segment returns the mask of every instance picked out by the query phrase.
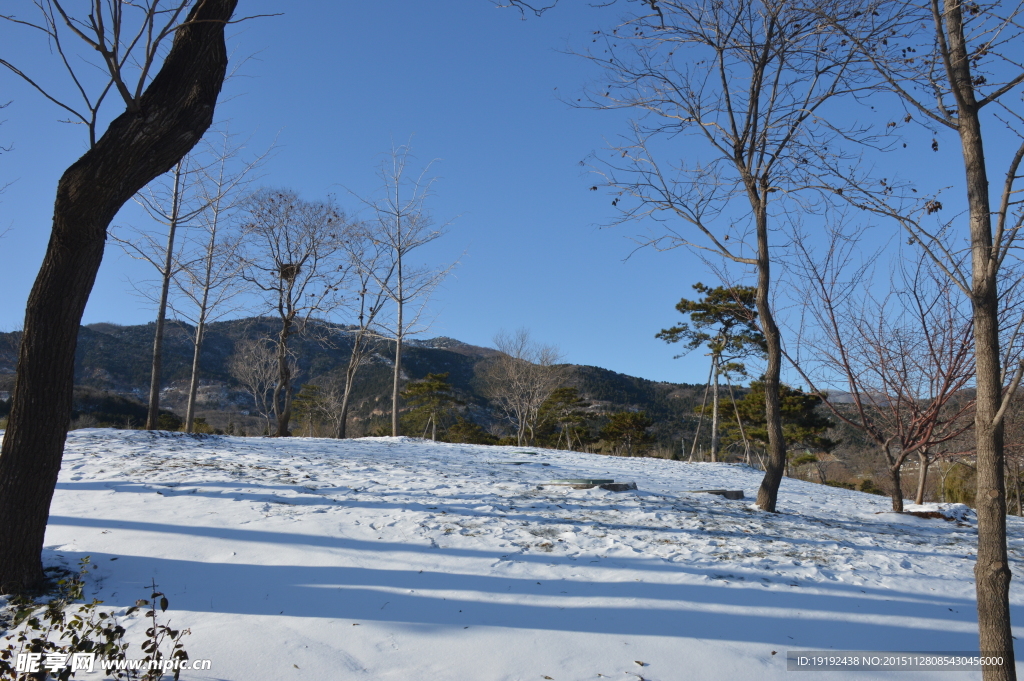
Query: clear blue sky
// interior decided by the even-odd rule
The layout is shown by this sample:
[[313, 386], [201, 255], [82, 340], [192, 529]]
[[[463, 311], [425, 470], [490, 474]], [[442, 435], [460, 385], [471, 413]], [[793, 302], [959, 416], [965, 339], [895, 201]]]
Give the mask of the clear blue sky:
[[[523, 20], [517, 10], [496, 8], [490, 0], [378, 0], [367, 2], [241, 0], [240, 16], [285, 10], [283, 16], [255, 19], [233, 27], [230, 48], [237, 62], [249, 58], [225, 88], [217, 119], [230, 119], [233, 132], [253, 134], [251, 147], [264, 150], [276, 136], [279, 151], [265, 168], [264, 185], [293, 188], [311, 200], [334, 193], [354, 211], [341, 186], [364, 194], [377, 185], [373, 169], [393, 142], [412, 140], [416, 156], [424, 162], [439, 158], [433, 214], [440, 221], [457, 216], [449, 232], [423, 258], [438, 264], [461, 258], [461, 264], [430, 305], [437, 318], [428, 336], [444, 335], [485, 346], [499, 329], [529, 328], [538, 341], [559, 345], [569, 362], [594, 365], [655, 380], [704, 382], [707, 370], [704, 356], [674, 360], [675, 349], [654, 338], [654, 333], [677, 320], [673, 305], [696, 282], [718, 283], [697, 258], [681, 248], [664, 254], [642, 249], [627, 260], [633, 248], [631, 228], [602, 228], [616, 217], [607, 194], [587, 190], [597, 182], [580, 163], [625, 129], [624, 114], [573, 108], [565, 102], [600, 75], [585, 61], [564, 50], [587, 45], [592, 31], [611, 25], [623, 7], [596, 8], [577, 0], [566, 0], [542, 17]], [[59, 176], [86, 148], [82, 127], [57, 122], [65, 115], [7, 72], [0, 73], [0, 101], [12, 100], [1, 114], [0, 144], [13, 144], [13, 150], [0, 156], [0, 182], [15, 181], [0, 198], [0, 231], [10, 228], [0, 243], [0, 330], [20, 329], [25, 301], [47, 242], [54, 191]], [[152, 308], [132, 294], [129, 282], [150, 274], [110, 244], [83, 322], [138, 324], [152, 320]], [[0, 23], [0, 56], [19, 57], [24, 70], [57, 79], [57, 62], [30, 32]], [[144, 218], [125, 210], [114, 223], [145, 226]], [[15, 5], [27, 17], [33, 10], [26, 0], [5, 0], [5, 12]]]

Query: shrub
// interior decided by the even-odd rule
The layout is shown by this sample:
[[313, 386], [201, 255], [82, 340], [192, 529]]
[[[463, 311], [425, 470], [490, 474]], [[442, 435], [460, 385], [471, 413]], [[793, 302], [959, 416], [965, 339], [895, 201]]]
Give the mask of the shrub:
[[82, 414], [73, 419], [70, 425], [70, 429], [73, 430], [99, 427], [99, 420], [90, 414]]
[[886, 492], [875, 484], [873, 480], [869, 478], [867, 478], [860, 483], [859, 491], [877, 495], [886, 496]]
[[446, 438], [449, 442], [457, 443], [478, 444], [485, 444], [492, 445], [498, 443], [498, 438], [485, 430], [478, 424], [472, 421], [467, 420], [460, 416], [455, 424], [449, 427], [447, 431]]
[[946, 502], [957, 503], [963, 503], [974, 508], [976, 491], [976, 471], [972, 468], [962, 465], [955, 465], [948, 473], [943, 482], [943, 496]]
[[824, 484], [828, 486], [847, 489], [852, 490], [856, 489], [855, 483], [835, 481], [833, 480], [827, 480]]
[[[90, 562], [89, 556], [81, 559], [79, 574], [70, 574], [58, 581], [48, 598], [34, 599], [26, 595], [12, 596], [9, 606], [12, 611], [9, 629], [14, 631], [5, 637], [6, 645], [0, 649], [0, 679], [13, 681], [31, 678], [42, 678], [66, 681], [77, 671], [70, 663], [74, 654], [89, 654], [111, 661], [124, 661], [130, 644], [124, 641], [126, 630], [112, 613], [101, 611], [98, 607], [103, 601], [95, 600], [72, 607], [72, 602], [83, 599], [84, 581]], [[146, 609], [144, 617], [151, 619], [141, 648], [144, 653], [141, 678], [138, 672], [112, 669], [106, 673], [117, 679], [140, 678], [144, 681], [156, 681], [163, 678], [163, 660], [188, 660], [188, 655], [180, 641], [190, 630], [174, 630], [158, 621], [157, 607], [164, 613], [169, 605], [165, 595], [155, 590], [155, 582], [152, 586], [150, 599], [140, 599], [124, 613], [123, 617], [130, 617], [141, 609]], [[46, 663], [55, 655], [69, 664], [53, 668], [50, 675], [40, 672], [27, 674], [17, 670], [18, 655], [41, 654]], [[175, 669], [173, 679], [179, 680], [180, 670]]]
[[183, 424], [183, 420], [175, 414], [165, 411], [159, 412], [158, 427], [160, 430], [173, 431], [178, 431]]

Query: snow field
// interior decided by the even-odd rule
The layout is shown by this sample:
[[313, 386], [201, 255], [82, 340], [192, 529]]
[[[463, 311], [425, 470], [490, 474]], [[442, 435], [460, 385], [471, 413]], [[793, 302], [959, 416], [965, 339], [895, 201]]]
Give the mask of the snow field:
[[[972, 569], [976, 536], [972, 517], [952, 522], [891, 514], [886, 498], [784, 478], [778, 515], [751, 508], [762, 474], [745, 466], [612, 457], [542, 449], [443, 444], [407, 438], [345, 440], [234, 438], [94, 429], [70, 433], [46, 539], [46, 561], [74, 567], [87, 554], [98, 568], [91, 573], [90, 591], [110, 608], [127, 608], [155, 581], [169, 599], [172, 624], [193, 630], [185, 642], [191, 658], [213, 660], [210, 672], [184, 672], [181, 678], [277, 681], [284, 679], [366, 679], [432, 681], [635, 679], [813, 679], [980, 679], [971, 672], [786, 672], [787, 650], [971, 651], [977, 648]], [[639, 484], [636, 493], [538, 486], [553, 478], [602, 477]], [[1010, 517], [1014, 621], [1021, 621], [1022, 521]], [[689, 491], [699, 489], [744, 489], [744, 502]], [[139, 641], [144, 627], [136, 621], [127, 639]]]

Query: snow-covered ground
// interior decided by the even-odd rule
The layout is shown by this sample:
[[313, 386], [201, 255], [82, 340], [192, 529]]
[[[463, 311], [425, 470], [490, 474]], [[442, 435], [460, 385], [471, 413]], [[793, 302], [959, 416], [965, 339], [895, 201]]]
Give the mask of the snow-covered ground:
[[[171, 624], [192, 628], [185, 644], [192, 658], [212, 659], [212, 672], [185, 672], [182, 678], [257, 681], [305, 679], [444, 681], [630, 679], [819, 679], [974, 679], [976, 672], [786, 672], [789, 650], [968, 651], [977, 649], [973, 578], [974, 520], [955, 522], [890, 514], [889, 499], [785, 478], [777, 515], [750, 508], [762, 474], [743, 466], [618, 458], [539, 449], [441, 444], [406, 438], [346, 440], [232, 438], [92, 429], [71, 432], [47, 531], [45, 561], [71, 567], [91, 555], [90, 592], [114, 609], [130, 606], [153, 579], [170, 600]], [[1010, 517], [1013, 619], [1022, 623], [1023, 522]], [[637, 482], [638, 492], [537, 486], [555, 478], [596, 478]], [[748, 499], [739, 502], [686, 490], [743, 489]], [[139, 642], [143, 624], [134, 623], [127, 638]]]

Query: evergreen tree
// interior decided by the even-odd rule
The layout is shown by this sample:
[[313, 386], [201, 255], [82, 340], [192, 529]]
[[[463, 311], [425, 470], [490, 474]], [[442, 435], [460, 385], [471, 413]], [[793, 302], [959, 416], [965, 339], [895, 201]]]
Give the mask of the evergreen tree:
[[581, 398], [577, 389], [572, 387], [562, 387], [555, 390], [541, 406], [539, 412], [538, 440], [552, 445], [559, 449], [564, 439], [566, 449], [572, 449], [574, 441], [581, 447], [591, 439], [586, 423], [589, 414], [584, 410], [592, 404]]
[[446, 436], [447, 441], [455, 443], [480, 444], [494, 445], [498, 443], [498, 438], [485, 430], [478, 424], [472, 421], [466, 419], [460, 415], [457, 418], [456, 422], [447, 429]]
[[624, 449], [627, 456], [633, 456], [634, 448], [639, 448], [654, 442], [654, 438], [647, 433], [647, 429], [653, 425], [653, 421], [643, 412], [627, 412], [615, 413], [611, 415], [608, 422], [601, 431], [601, 437]]
[[[822, 399], [816, 395], [782, 384], [780, 390], [783, 433], [788, 448], [806, 448], [828, 453], [840, 443], [824, 435], [836, 423], [818, 410]], [[766, 446], [768, 441], [764, 405], [764, 382], [759, 380], [751, 383], [748, 393], [736, 403], [736, 411], [740, 416], [746, 437]], [[739, 441], [739, 424], [733, 416], [727, 415], [725, 419], [725, 436], [734, 441]]]
[[313, 436], [315, 426], [326, 418], [326, 408], [323, 391], [319, 385], [306, 383], [302, 385], [300, 391], [293, 400], [292, 405], [293, 413], [297, 420], [305, 424], [307, 436]]
[[[675, 307], [690, 320], [661, 331], [655, 336], [669, 343], [684, 343], [685, 350], [681, 356], [701, 347], [707, 347], [712, 360], [708, 387], [713, 386], [711, 461], [717, 461], [719, 437], [719, 376], [725, 374], [727, 381], [730, 373], [746, 375], [745, 365], [739, 360], [752, 355], [763, 355], [766, 351], [766, 341], [757, 324], [756, 291], [755, 287], [737, 286], [712, 288], [697, 282], [693, 288], [704, 297], [694, 301], [684, 298]], [[695, 448], [700, 428], [693, 438]]]
[[435, 374], [429, 372], [424, 379], [410, 383], [400, 396], [414, 407], [407, 415], [407, 420], [424, 424], [423, 433], [430, 427], [432, 434], [431, 439], [436, 441], [438, 422], [444, 419], [452, 410], [456, 406], [465, 403], [452, 395], [452, 387], [448, 382], [449, 372]]

